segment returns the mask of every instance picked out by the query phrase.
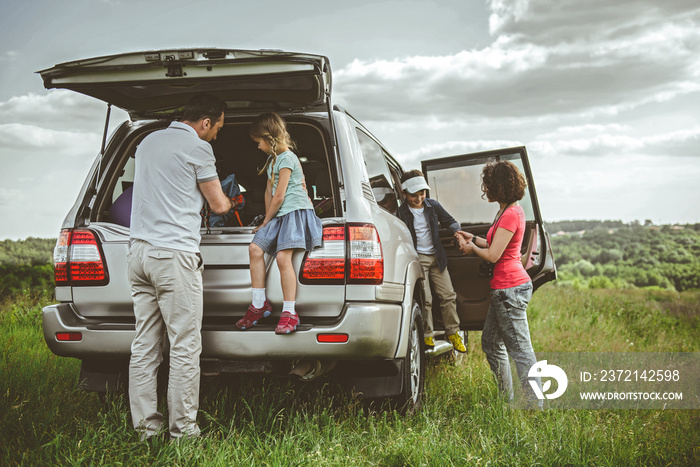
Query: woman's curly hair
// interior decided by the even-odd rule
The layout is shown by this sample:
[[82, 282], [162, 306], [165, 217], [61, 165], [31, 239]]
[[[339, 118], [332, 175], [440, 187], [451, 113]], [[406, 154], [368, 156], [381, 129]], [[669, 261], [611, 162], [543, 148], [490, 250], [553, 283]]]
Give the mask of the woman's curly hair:
[[522, 199], [524, 196], [527, 185], [524, 175], [518, 169], [514, 164], [508, 161], [497, 161], [489, 164], [485, 166], [482, 172], [482, 180], [481, 187], [483, 192], [482, 200], [486, 194], [489, 200], [504, 203], [512, 203]]

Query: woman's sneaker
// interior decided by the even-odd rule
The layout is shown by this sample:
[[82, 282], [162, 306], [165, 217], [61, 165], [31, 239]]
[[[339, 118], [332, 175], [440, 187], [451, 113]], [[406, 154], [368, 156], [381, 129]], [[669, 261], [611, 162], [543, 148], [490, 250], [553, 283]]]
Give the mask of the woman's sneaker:
[[270, 316], [272, 308], [271, 304], [266, 300], [262, 308], [255, 308], [252, 304], [249, 306], [245, 316], [236, 323], [236, 327], [242, 330], [245, 330], [250, 328], [257, 324], [260, 319]]
[[275, 331], [276, 334], [288, 334], [292, 332], [296, 331], [298, 325], [300, 321], [298, 315], [286, 311], [282, 313], [282, 314]]

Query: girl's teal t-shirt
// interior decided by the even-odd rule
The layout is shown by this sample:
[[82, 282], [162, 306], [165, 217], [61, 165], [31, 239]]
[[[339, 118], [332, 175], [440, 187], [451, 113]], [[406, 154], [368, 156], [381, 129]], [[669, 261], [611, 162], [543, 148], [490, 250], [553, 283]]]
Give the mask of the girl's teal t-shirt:
[[274, 172], [274, 176], [272, 186], [272, 195], [275, 194], [279, 177], [280, 170], [284, 168], [288, 168], [292, 171], [283, 203], [275, 216], [278, 217], [285, 215], [290, 212], [301, 209], [313, 209], [313, 204], [309, 198], [303, 172], [298, 158], [292, 151], [285, 151], [277, 156], [274, 167], [268, 166], [268, 177], [271, 176], [270, 170]]

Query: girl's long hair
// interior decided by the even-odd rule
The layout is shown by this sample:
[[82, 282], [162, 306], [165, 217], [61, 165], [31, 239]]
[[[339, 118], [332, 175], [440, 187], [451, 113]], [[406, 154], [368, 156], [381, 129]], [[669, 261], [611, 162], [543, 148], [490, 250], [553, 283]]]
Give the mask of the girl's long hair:
[[[281, 143], [285, 145], [290, 149], [295, 150], [295, 144], [287, 130], [285, 121], [277, 113], [264, 113], [257, 117], [252, 123], [250, 129], [250, 137], [264, 140], [270, 146], [272, 153], [261, 170], [257, 173], [260, 175], [264, 173], [269, 166], [274, 167], [278, 153], [277, 148]], [[271, 174], [271, 180], [273, 175]]]

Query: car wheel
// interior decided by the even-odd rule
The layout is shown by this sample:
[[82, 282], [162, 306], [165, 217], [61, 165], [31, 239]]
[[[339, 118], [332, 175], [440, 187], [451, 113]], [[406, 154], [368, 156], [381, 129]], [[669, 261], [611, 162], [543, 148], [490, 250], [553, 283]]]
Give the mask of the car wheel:
[[423, 338], [423, 325], [421, 309], [419, 304], [414, 301], [412, 307], [412, 315], [408, 338], [408, 347], [406, 356], [404, 357], [403, 368], [402, 391], [394, 400], [396, 406], [402, 413], [411, 414], [420, 410], [422, 403], [422, 398], [424, 389], [425, 373], [425, 346]]

